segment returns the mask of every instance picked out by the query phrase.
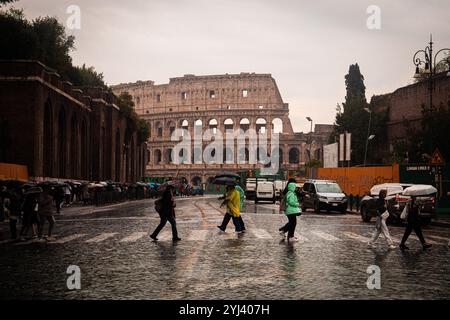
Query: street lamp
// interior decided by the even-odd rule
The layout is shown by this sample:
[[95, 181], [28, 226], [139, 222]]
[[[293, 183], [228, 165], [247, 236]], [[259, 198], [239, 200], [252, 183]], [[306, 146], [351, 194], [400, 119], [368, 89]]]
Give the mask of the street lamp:
[[311, 156], [312, 140], [312, 131], [313, 121], [310, 117], [306, 117], [306, 119], [310, 122], [311, 122], [310, 136], [309, 147], [309, 161], [311, 161]]
[[364, 168], [366, 165], [367, 152], [369, 140], [373, 139], [375, 137], [374, 135], [370, 135], [371, 119], [372, 112], [371, 111], [369, 108], [364, 108], [365, 111], [369, 113], [369, 118], [368, 131], [367, 136], [365, 149], [364, 162]]
[[[413, 58], [413, 62], [416, 67], [414, 77], [416, 79], [421, 77], [420, 73], [419, 66], [423, 64], [424, 65], [424, 69], [423, 73], [428, 75], [429, 104], [431, 110], [433, 103], [432, 99], [433, 83], [433, 77], [436, 72], [436, 61], [438, 54], [444, 51], [450, 51], [449, 47], [439, 50], [433, 57], [433, 47], [432, 36], [430, 33], [430, 41], [428, 46], [423, 50], [419, 50], [414, 54]], [[449, 70], [446, 75], [450, 77], [450, 57], [446, 60], [449, 67]], [[422, 53], [424, 58], [423, 60], [417, 56]]]

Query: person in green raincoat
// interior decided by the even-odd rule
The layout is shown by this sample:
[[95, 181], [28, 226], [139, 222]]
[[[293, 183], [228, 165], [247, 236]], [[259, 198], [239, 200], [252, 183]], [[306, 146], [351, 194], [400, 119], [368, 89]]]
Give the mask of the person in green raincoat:
[[285, 196], [285, 209], [284, 213], [285, 213], [288, 219], [288, 223], [279, 229], [281, 235], [284, 237], [286, 232], [288, 233], [288, 241], [299, 241], [294, 235], [297, 222], [297, 216], [301, 215], [301, 210], [299, 202], [297, 196], [295, 192], [296, 188], [296, 184], [292, 182], [288, 184], [288, 191]]

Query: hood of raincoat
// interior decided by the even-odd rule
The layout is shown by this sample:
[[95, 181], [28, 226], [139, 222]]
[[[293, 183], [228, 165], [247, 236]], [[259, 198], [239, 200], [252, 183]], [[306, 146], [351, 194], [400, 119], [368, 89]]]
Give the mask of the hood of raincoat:
[[288, 191], [296, 192], [295, 191], [297, 186], [296, 184], [291, 182], [291, 183], [288, 184]]

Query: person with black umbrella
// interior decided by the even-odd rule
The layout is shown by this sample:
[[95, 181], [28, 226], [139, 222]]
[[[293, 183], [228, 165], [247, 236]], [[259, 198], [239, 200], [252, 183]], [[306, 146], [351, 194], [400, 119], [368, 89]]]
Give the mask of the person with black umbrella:
[[217, 227], [223, 232], [224, 232], [231, 218], [235, 227], [236, 232], [240, 233], [244, 232], [244, 228], [241, 222], [242, 219], [240, 213], [240, 194], [236, 189], [234, 184], [229, 184], [226, 188], [227, 193], [225, 198], [221, 206], [226, 205], [227, 211], [221, 225]]

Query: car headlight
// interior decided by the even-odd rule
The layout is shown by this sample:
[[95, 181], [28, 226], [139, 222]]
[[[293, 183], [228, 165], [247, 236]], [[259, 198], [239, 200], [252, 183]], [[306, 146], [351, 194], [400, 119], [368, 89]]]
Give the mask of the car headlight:
[[326, 202], [328, 202], [328, 199], [325, 197], [319, 196], [319, 201]]

